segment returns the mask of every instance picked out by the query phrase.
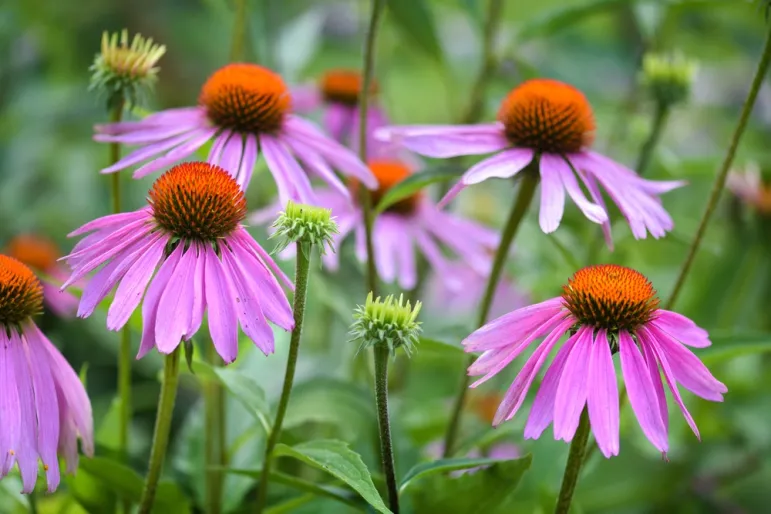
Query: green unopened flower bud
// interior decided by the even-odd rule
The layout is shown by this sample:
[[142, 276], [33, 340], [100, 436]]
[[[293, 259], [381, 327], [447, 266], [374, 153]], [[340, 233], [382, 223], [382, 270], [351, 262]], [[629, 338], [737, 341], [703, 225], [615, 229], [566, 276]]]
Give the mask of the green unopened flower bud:
[[298, 242], [306, 256], [313, 245], [318, 248], [323, 255], [327, 246], [334, 252], [333, 236], [338, 233], [337, 225], [331, 215], [331, 209], [294, 203], [290, 200], [273, 225], [276, 230], [271, 237], [280, 238], [274, 252], [278, 252], [284, 249], [293, 242]]
[[684, 101], [689, 97], [692, 84], [698, 67], [695, 61], [686, 58], [681, 54], [663, 54], [649, 53], [644, 56], [641, 78], [641, 83], [648, 91], [651, 96], [661, 105], [668, 108]]
[[107, 97], [108, 108], [112, 109], [125, 101], [130, 107], [138, 104], [157, 79], [158, 68], [156, 64], [166, 51], [166, 46], [155, 44], [151, 38], [145, 38], [137, 33], [130, 43], [128, 32], [125, 28], [122, 32], [110, 35], [105, 31], [102, 36], [101, 53], [97, 54], [90, 69], [92, 73], [90, 89], [96, 89]]
[[398, 347], [403, 347], [407, 353], [411, 354], [418, 339], [421, 331], [420, 322], [416, 321], [422, 305], [419, 301], [415, 303], [414, 307], [400, 295], [397, 301], [393, 295], [387, 296], [383, 302], [380, 297], [373, 299], [373, 293], [370, 291], [364, 306], [358, 306], [354, 314], [354, 322], [351, 329], [352, 340], [361, 342], [359, 350], [376, 345], [385, 345], [393, 355]]

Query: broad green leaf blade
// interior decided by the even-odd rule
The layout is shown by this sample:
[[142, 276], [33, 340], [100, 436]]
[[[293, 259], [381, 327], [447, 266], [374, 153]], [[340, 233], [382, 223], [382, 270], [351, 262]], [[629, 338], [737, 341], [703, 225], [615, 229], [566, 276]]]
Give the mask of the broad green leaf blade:
[[532, 459], [530, 455], [517, 459], [497, 462], [484, 469], [454, 477], [444, 474], [431, 474], [413, 484], [403, 497], [409, 499], [415, 512], [461, 512], [465, 514], [487, 514], [493, 512], [512, 512], [506, 507], [510, 497], [524, 474], [530, 467]]
[[482, 466], [487, 466], [507, 461], [509, 459], [481, 458], [452, 458], [450, 459], [442, 459], [418, 464], [409, 470], [402, 479], [399, 488], [400, 493], [404, 491], [413, 481], [435, 474], [461, 470], [466, 470]]
[[373, 483], [370, 473], [359, 454], [350, 449], [347, 443], [335, 440], [317, 440], [299, 444], [292, 447], [284, 444], [278, 444], [275, 449], [275, 455], [295, 458], [309, 465], [326, 472], [346, 483], [379, 512], [386, 514], [392, 513], [385, 505]]
[[465, 353], [463, 348], [458, 344], [438, 339], [421, 337], [418, 346], [419, 351], [423, 352], [427, 351], [430, 352], [445, 353], [449, 355], [456, 355], [460, 356]]
[[453, 166], [442, 166], [417, 172], [413, 174], [391, 187], [382, 198], [376, 207], [376, 211], [378, 214], [383, 212], [392, 205], [418, 192], [429, 185], [458, 179], [464, 170], [461, 168]]
[[434, 17], [427, 0], [388, 0], [388, 10], [396, 25], [411, 38], [424, 51], [433, 58], [439, 60], [443, 58]]
[[[270, 477], [271, 481], [292, 487], [300, 491], [304, 491], [312, 494], [318, 496], [330, 498], [355, 507], [364, 505], [358, 496], [346, 489], [323, 484], [319, 484], [283, 473], [272, 470]], [[261, 478], [262, 469], [244, 469], [224, 468], [224, 472], [251, 477], [257, 479]]]

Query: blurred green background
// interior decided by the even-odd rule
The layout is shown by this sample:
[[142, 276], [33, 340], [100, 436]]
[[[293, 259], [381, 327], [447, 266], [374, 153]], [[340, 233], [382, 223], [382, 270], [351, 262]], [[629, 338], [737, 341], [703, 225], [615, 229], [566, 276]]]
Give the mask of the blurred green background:
[[[567, 278], [590, 258], [632, 266], [648, 276], [665, 299], [671, 289], [739, 114], [768, 29], [763, 6], [744, 0], [541, 0], [537, 2], [506, 2], [495, 50], [500, 60], [487, 89], [484, 120], [492, 120], [503, 95], [524, 79], [539, 76], [561, 79], [582, 89], [594, 107], [597, 120], [596, 150], [632, 166], [650, 129], [654, 103], [637, 87], [641, 56], [647, 50], [678, 51], [700, 62], [690, 101], [674, 109], [657, 150], [648, 178], [688, 180], [689, 185], [663, 197], [677, 226], [664, 240], [635, 241], [624, 222], [614, 224], [615, 252], [596, 247], [596, 231], [571, 204], [557, 233], [542, 235], [532, 208], [506, 269], [518, 287], [537, 300], [555, 296]], [[107, 147], [91, 141], [93, 125], [107, 120], [103, 100], [88, 91], [89, 71], [103, 30], [140, 32], [167, 46], [150, 110], [194, 104], [205, 77], [228, 61], [234, 8], [226, 0], [80, 0], [4, 0], [0, 8], [0, 247], [16, 234], [30, 232], [51, 236], [66, 254], [73, 244], [65, 234], [110, 210], [108, 178], [97, 173], [107, 162]], [[714, 347], [696, 352], [729, 388], [725, 404], [712, 404], [686, 394], [686, 402], [702, 432], [698, 443], [680, 415], [672, 409], [670, 462], [664, 462], [644, 438], [628, 408], [622, 418], [622, 452], [616, 459], [594, 458], [578, 488], [576, 513], [763, 513], [771, 503], [771, 367], [765, 354], [771, 347], [769, 236], [771, 220], [726, 192], [676, 309], [711, 331]], [[481, 35], [487, 2], [472, 0], [391, 0], [377, 46], [376, 74], [382, 103], [396, 123], [456, 123], [469, 102], [469, 91], [481, 65]], [[355, 355], [355, 344], [347, 342], [352, 309], [366, 297], [360, 268], [343, 247], [344, 269], [333, 276], [314, 267], [310, 293], [310, 313], [284, 442], [333, 437], [349, 442], [375, 474], [378, 469], [368, 355]], [[369, 1], [249, 0], [247, 59], [276, 69], [292, 84], [311, 82], [330, 67], [359, 67]], [[441, 439], [465, 357], [456, 348], [428, 343], [411, 359], [399, 355], [393, 368], [392, 411], [400, 475], [430, 454], [430, 445]], [[489, 426], [489, 405], [516, 375], [517, 363], [473, 394], [463, 430], [464, 446], [484, 449], [503, 440], [534, 456], [520, 485], [485, 512], [550, 512], [569, 446], [553, 440], [548, 429], [540, 441], [522, 441], [526, 410], [494, 432]], [[40, 324], [77, 370], [87, 366], [87, 385], [94, 407], [99, 457], [114, 455], [116, 419], [110, 408], [115, 394], [117, 334], [104, 330], [105, 310], [87, 320], [61, 319], [45, 312]], [[200, 390], [196, 377], [184, 376], [175, 417], [172, 453], [166, 468], [168, 513], [201, 509], [203, 484]], [[127, 482], [137, 479], [82, 469], [56, 495], [39, 498], [40, 513], [109, 512]], [[159, 386], [160, 357], [154, 353], [134, 366], [136, 420], [132, 429], [131, 466], [143, 475]], [[228, 443], [234, 468], [258, 468], [265, 437], [254, 418], [239, 400], [228, 398]], [[277, 332], [277, 353], [268, 359], [245, 343], [236, 367], [259, 385], [269, 403], [277, 400], [286, 358], [287, 335]], [[455, 208], [498, 229], [514, 195], [508, 184], [489, 182], [465, 192]], [[769, 163], [768, 126], [771, 119], [771, 87], [765, 84], [735, 163], [740, 168], [751, 162]], [[473, 315], [439, 316], [429, 297], [422, 319], [427, 338], [456, 345], [471, 330]], [[279, 512], [326, 513], [358, 511], [278, 485], [272, 493]], [[459, 512], [451, 486], [431, 483], [408, 497], [416, 512]], [[225, 512], [248, 512], [254, 483], [250, 477], [228, 475]], [[27, 512], [28, 505], [14, 476], [0, 482], [0, 513]], [[123, 172], [124, 208], [139, 209], [154, 177], [133, 181]], [[275, 192], [270, 176], [264, 169], [247, 195], [253, 209], [266, 203]], [[282, 461], [283, 470], [318, 482], [330, 479], [298, 464]], [[419, 509], [427, 494], [435, 498], [435, 507]], [[264, 230], [250, 230], [269, 249]], [[282, 264], [291, 275], [292, 262]]]

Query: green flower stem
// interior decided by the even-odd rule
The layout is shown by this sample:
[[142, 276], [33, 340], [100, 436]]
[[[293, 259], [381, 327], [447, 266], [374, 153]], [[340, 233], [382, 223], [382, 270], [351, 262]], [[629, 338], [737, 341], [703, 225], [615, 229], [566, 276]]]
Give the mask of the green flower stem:
[[282, 391], [280, 398], [275, 420], [267, 441], [263, 462], [262, 475], [259, 484], [257, 500], [257, 514], [261, 513], [265, 507], [274, 449], [280, 437], [282, 425], [285, 416], [291, 393], [298, 356], [306, 304], [308, 278], [312, 248], [305, 252], [301, 248], [302, 242], [297, 241], [296, 258], [295, 289], [293, 304], [294, 320], [295, 326], [291, 335], [288, 359]]
[[495, 40], [497, 36], [502, 16], [503, 0], [489, 0], [487, 13], [483, 33], [482, 66], [472, 87], [469, 104], [461, 120], [464, 125], [477, 122], [483, 113], [485, 96], [487, 85], [493, 74], [497, 65], [497, 59], [494, 52]]
[[635, 170], [640, 176], [644, 175], [654, 154], [654, 151], [662, 135], [668, 119], [671, 107], [667, 104], [657, 103], [652, 126], [649, 134], [641, 149], [637, 164]]
[[755, 103], [758, 94], [771, 62], [771, 28], [766, 36], [765, 47], [754, 78], [723, 162], [715, 179], [711, 193], [697, 230], [681, 269], [671, 294], [664, 308], [671, 309], [675, 304], [687, 276], [693, 263], [694, 258], [699, 248], [708, 224], [716, 208], [737, 150], [740, 141]]
[[150, 514], [153, 508], [157, 487], [166, 455], [178, 382], [179, 374], [180, 350], [179, 345], [174, 351], [165, 357], [163, 376], [155, 425], [148, 472], [141, 498], [138, 514]]
[[[208, 514], [217, 514], [221, 513], [223, 476], [221, 469], [226, 465], [223, 451], [225, 432], [225, 412], [224, 405], [225, 399], [222, 386], [217, 380], [209, 379], [204, 385], [205, 437], [206, 501]], [[209, 364], [216, 367], [222, 363], [213, 344], [209, 341], [206, 345], [206, 357]]]
[[389, 505], [389, 509], [395, 514], [399, 514], [398, 485], [397, 485], [389, 416], [388, 399], [388, 364], [391, 353], [385, 344], [380, 343], [374, 346], [375, 386], [375, 395], [378, 418], [381, 462], [386, 481]]
[[[118, 375], [119, 419], [118, 449], [120, 456], [124, 463], [128, 461], [128, 451], [130, 426], [132, 418], [132, 361], [130, 335], [130, 329], [127, 324], [120, 332], [120, 337], [118, 357]], [[121, 212], [121, 193], [120, 172], [111, 174], [111, 188], [112, 212], [116, 214]], [[122, 97], [117, 102], [110, 115], [110, 122], [116, 123], [122, 120], [125, 102]], [[119, 161], [121, 152], [121, 143], [110, 143], [109, 148], [109, 156], [110, 164], [114, 164]], [[123, 503], [123, 510], [126, 514], [131, 511], [131, 502], [126, 499]]]
[[248, 0], [235, 0], [235, 4], [234, 21], [232, 37], [230, 53], [230, 62], [237, 62], [243, 59], [244, 49], [244, 43], [246, 35], [247, 9], [247, 4]]
[[562, 482], [557, 504], [555, 510], [555, 514], [568, 514], [575, 489], [584, 460], [584, 456], [590, 432], [590, 423], [587, 409], [585, 407], [581, 415], [579, 425], [572, 440]]
[[[477, 326], [481, 327], [487, 320], [498, 283], [513, 240], [533, 198], [540, 177], [536, 168], [531, 166], [521, 172], [522, 177], [518, 195], [501, 236], [501, 240], [498, 248], [480, 307]], [[463, 375], [446, 434], [444, 444], [444, 458], [450, 457], [453, 453], [469, 383], [469, 377], [465, 371], [475, 358], [471, 355], [463, 370]]]
[[[370, 87], [374, 70], [375, 46], [378, 25], [386, 4], [386, 0], [373, 0], [371, 17], [367, 32], [364, 53], [362, 73], [362, 86], [359, 101], [359, 156], [363, 162], [367, 163], [367, 116]], [[365, 187], [361, 187], [359, 194], [364, 218], [367, 255], [367, 283], [369, 291], [377, 295], [378, 281], [373, 242], [373, 232], [374, 215], [370, 193]]]

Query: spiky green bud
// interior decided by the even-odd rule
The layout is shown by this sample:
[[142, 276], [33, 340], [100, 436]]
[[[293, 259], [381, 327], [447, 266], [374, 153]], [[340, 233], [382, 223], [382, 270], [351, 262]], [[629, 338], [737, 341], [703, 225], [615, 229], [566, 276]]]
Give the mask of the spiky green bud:
[[327, 246], [334, 252], [333, 241], [333, 236], [338, 233], [338, 227], [331, 215], [331, 209], [294, 203], [290, 200], [273, 225], [276, 230], [271, 237], [280, 239], [274, 252], [280, 252], [293, 242], [300, 243], [302, 250], [307, 256], [310, 249], [315, 246], [324, 254]]
[[641, 77], [641, 83], [646, 88], [653, 99], [663, 106], [670, 107], [685, 101], [689, 97], [693, 81], [698, 68], [697, 63], [678, 53], [666, 54], [649, 53], [644, 56]]
[[97, 90], [106, 96], [108, 109], [112, 109], [124, 102], [131, 106], [138, 104], [155, 83], [159, 69], [156, 64], [166, 51], [166, 46], [155, 44], [151, 38], [145, 38], [137, 33], [130, 43], [128, 30], [110, 35], [105, 31], [102, 36], [101, 53], [97, 54], [90, 69], [92, 73], [90, 90]]
[[384, 301], [379, 297], [374, 299], [371, 291], [368, 295], [364, 306], [358, 306], [354, 314], [354, 321], [350, 331], [353, 341], [361, 341], [359, 350], [376, 345], [385, 345], [393, 355], [398, 347], [403, 347], [407, 353], [411, 354], [418, 339], [421, 331], [420, 322], [416, 321], [422, 305], [419, 301], [415, 303], [414, 307], [400, 295], [397, 301], [393, 295], [387, 296]]

